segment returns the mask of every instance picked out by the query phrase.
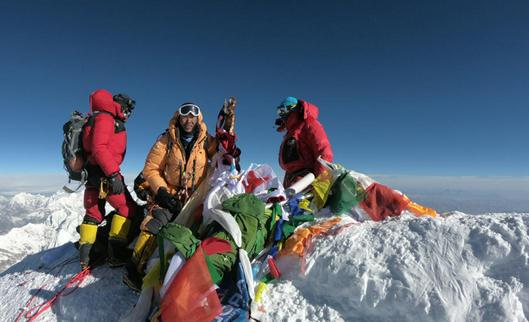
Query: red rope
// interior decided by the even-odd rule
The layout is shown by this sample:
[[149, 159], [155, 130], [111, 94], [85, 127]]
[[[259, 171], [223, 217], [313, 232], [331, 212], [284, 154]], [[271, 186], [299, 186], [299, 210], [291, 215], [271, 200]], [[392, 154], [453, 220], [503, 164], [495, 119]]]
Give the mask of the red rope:
[[[21, 316], [25, 318], [30, 322], [35, 321], [35, 319], [47, 310], [52, 307], [55, 301], [59, 299], [62, 296], [66, 296], [74, 292], [80, 286], [87, 276], [91, 275], [91, 268], [87, 267], [72, 277], [64, 287], [60, 290], [49, 300], [43, 303], [30, 308], [29, 307], [38, 294], [48, 285], [44, 285], [38, 289], [38, 291], [29, 299], [21, 313], [18, 316], [15, 321], [16, 322], [20, 321]], [[68, 288], [72, 288], [69, 292], [65, 293]]]

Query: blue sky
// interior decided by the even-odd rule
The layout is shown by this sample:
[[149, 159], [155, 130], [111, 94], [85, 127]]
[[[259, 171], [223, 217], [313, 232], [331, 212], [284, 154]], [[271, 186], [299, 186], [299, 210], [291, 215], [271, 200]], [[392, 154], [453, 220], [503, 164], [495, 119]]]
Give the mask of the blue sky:
[[311, 101], [320, 107], [320, 119], [327, 131], [335, 153], [335, 160], [352, 170], [373, 174], [430, 176], [529, 176], [529, 170], [529, 107], [529, 1], [317, 1], [188, 1], [184, 2], [82, 1], [13, 1], [0, 3], [0, 111], [0, 173], [53, 173], [62, 171], [60, 149], [62, 126], [73, 109], [88, 110], [88, 94], [98, 88], [125, 92], [137, 100], [137, 109], [128, 123], [129, 143], [123, 171], [129, 173], [138, 172], [152, 143], [165, 128], [176, 107], [184, 101], [193, 101], [202, 106], [208, 126], [212, 130], [218, 108], [226, 96], [235, 95], [239, 101], [237, 126], [244, 167], [253, 162], [268, 163], [276, 166], [281, 135], [274, 130], [275, 108], [283, 97], [291, 95]]

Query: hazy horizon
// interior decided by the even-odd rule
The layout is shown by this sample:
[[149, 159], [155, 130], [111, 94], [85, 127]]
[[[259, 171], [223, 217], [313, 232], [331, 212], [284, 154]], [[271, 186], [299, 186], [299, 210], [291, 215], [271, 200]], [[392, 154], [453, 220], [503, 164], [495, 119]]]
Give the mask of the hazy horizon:
[[[470, 213], [506, 212], [529, 212], [529, 177], [497, 176], [430, 176], [386, 175], [368, 174], [379, 182], [402, 192], [417, 202], [433, 208], [440, 212], [453, 211], [460, 211]], [[62, 191], [62, 187], [67, 181], [67, 174], [0, 174], [0, 179], [3, 183], [0, 187], [0, 195], [9, 198], [18, 193], [26, 193], [50, 195], [57, 192]], [[125, 174], [126, 182], [131, 187], [136, 174]]]

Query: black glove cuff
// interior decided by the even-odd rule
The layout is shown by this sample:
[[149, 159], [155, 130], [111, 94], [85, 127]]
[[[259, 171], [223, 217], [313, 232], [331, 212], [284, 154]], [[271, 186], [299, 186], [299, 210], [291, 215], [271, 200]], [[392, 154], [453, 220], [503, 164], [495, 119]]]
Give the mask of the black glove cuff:
[[172, 220], [174, 216], [169, 210], [161, 208], [157, 208], [152, 211], [152, 216], [157, 220], [163, 225], [165, 225], [171, 221], [173, 221]]
[[158, 219], [153, 218], [145, 225], [145, 229], [149, 232], [156, 235], [164, 225], [157, 220]]

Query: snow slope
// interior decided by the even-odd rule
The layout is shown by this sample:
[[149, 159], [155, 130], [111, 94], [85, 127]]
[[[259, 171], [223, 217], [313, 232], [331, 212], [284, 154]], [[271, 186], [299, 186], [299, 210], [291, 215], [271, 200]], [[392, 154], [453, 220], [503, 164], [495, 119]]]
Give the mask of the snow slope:
[[381, 223], [365, 222], [354, 226], [336, 237], [319, 239], [309, 260], [315, 262], [306, 277], [298, 277], [275, 284], [271, 289], [271, 295], [265, 303], [265, 308], [282, 308], [278, 310], [267, 309], [272, 320], [295, 318], [303, 320], [390, 321], [525, 321], [528, 310], [529, 274], [528, 266], [529, 244], [528, 232], [529, 214], [494, 214], [471, 216], [461, 213], [456, 213], [443, 218], [435, 219], [406, 217], [389, 220]]
[[75, 234], [75, 229], [82, 219], [84, 213], [82, 194], [68, 194], [60, 192], [48, 197], [23, 193], [16, 194], [10, 199], [3, 197], [0, 201], [0, 267], [1, 271], [20, 260], [26, 255], [36, 253], [40, 251], [58, 246], [70, 241], [74, 241], [79, 238]]
[[[314, 249], [307, 259], [309, 269], [303, 277], [297, 269], [285, 270], [286, 278], [270, 285], [261, 306], [263, 321], [526, 321], [529, 311], [529, 214], [515, 213], [500, 213], [475, 215], [453, 212], [436, 219], [405, 216], [378, 223], [366, 222], [354, 224], [336, 236], [322, 237], [316, 240]], [[18, 194], [11, 198], [0, 198], [0, 217], [5, 228], [0, 237], [0, 267], [6, 267], [12, 263], [19, 262], [0, 274], [0, 315], [10, 322], [15, 319], [26, 302], [36, 293], [35, 304], [47, 300], [78, 271], [78, 256], [71, 242], [78, 238], [75, 229], [82, 217], [82, 193], [69, 195], [60, 192], [48, 197], [26, 194]], [[120, 283], [122, 270], [102, 266], [94, 271], [74, 293], [60, 299], [51, 309], [42, 315], [39, 321], [115, 321], [135, 303], [137, 296]], [[283, 268], [288, 267], [292, 262], [287, 259], [280, 263]]]

